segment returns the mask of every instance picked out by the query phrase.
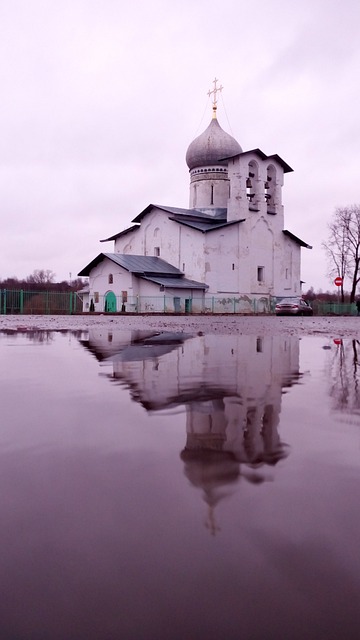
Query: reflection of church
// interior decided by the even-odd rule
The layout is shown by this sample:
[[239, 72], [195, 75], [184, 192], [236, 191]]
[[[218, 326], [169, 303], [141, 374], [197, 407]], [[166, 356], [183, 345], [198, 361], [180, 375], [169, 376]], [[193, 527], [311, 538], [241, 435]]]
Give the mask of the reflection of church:
[[299, 376], [299, 339], [295, 337], [267, 337], [223, 335], [189, 335], [181, 333], [127, 332], [94, 329], [89, 331], [89, 339], [82, 342], [98, 359], [112, 364], [111, 379], [127, 386], [134, 401], [141, 403], [148, 412], [172, 409], [184, 405], [186, 413], [186, 443], [181, 455], [186, 475], [192, 485], [202, 489], [209, 508], [208, 525], [213, 533], [216, 528], [213, 517], [213, 509], [229, 487], [243, 477], [252, 482], [262, 482], [265, 477], [261, 468], [265, 465], [274, 465], [287, 454], [280, 438], [278, 429], [282, 390], [296, 382]]

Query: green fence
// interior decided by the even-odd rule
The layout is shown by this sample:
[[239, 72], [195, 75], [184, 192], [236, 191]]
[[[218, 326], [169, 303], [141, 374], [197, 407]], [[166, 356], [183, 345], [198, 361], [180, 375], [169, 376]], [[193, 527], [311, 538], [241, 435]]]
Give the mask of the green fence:
[[77, 293], [72, 291], [68, 292], [39, 292], [19, 290], [12, 290], [0, 289], [0, 314], [58, 314], [65, 315], [82, 312], [82, 301]]
[[271, 313], [274, 309], [276, 300], [268, 297], [254, 298], [247, 296], [234, 296], [185, 297], [169, 295], [155, 296], [128, 296], [125, 301], [122, 296], [114, 296], [112, 293], [110, 297], [97, 295], [91, 296], [89, 301], [85, 307], [84, 311], [94, 311], [100, 313], [106, 312], [117, 313], [117, 312], [147, 314], [153, 313], [172, 314], [240, 314]]
[[[129, 297], [124, 301], [122, 296], [113, 296], [110, 306], [105, 296], [98, 296], [94, 301], [94, 311], [100, 313], [133, 313], [146, 314], [151, 313], [182, 314], [272, 314], [275, 310], [276, 298], [267, 296], [255, 298], [248, 296], [210, 296], [189, 298], [177, 296], [163, 295], [159, 296], [139, 296]], [[69, 315], [83, 312], [83, 298], [76, 292], [36, 292], [32, 291], [0, 289], [0, 314], [53, 314]], [[310, 303], [315, 315], [357, 315], [356, 305], [351, 303], [325, 302], [315, 300]], [[90, 311], [90, 301], [84, 311]]]
[[314, 315], [318, 315], [322, 316], [327, 315], [339, 315], [343, 316], [348, 315], [348, 316], [357, 315], [357, 309], [355, 303], [326, 302], [325, 302], [315, 300], [310, 303], [313, 309]]

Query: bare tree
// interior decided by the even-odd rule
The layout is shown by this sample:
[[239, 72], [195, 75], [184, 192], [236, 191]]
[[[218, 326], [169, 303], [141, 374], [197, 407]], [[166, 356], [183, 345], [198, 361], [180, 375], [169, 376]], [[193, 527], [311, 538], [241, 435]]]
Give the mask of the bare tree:
[[26, 278], [27, 283], [42, 284], [46, 284], [53, 283], [55, 276], [54, 272], [48, 269], [47, 270], [41, 269], [36, 269], [32, 274]]
[[350, 280], [351, 285], [350, 302], [355, 302], [356, 288], [360, 280], [360, 205], [353, 205], [345, 207], [336, 208], [332, 221], [328, 224], [329, 234], [328, 242], [323, 242], [323, 247], [327, 255], [329, 262], [329, 273], [330, 277], [339, 276], [344, 280], [341, 286], [341, 299], [344, 303], [344, 283], [345, 279]]

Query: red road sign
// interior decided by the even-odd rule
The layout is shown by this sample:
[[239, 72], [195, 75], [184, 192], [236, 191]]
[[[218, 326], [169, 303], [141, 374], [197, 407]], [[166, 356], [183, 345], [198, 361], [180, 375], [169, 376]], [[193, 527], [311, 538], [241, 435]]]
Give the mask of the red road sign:
[[343, 344], [342, 343], [342, 339], [336, 338], [338, 339], [335, 339], [333, 340], [334, 344], [339, 345]]
[[335, 278], [334, 283], [337, 286], [341, 286], [343, 283], [343, 278], [339, 276]]

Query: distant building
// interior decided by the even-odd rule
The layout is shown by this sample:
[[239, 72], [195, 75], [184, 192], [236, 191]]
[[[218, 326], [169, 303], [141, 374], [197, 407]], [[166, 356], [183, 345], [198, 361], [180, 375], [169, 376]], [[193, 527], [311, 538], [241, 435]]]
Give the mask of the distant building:
[[102, 241], [114, 241], [113, 253], [101, 253], [77, 274], [89, 277], [89, 294], [84, 294], [84, 310], [107, 311], [136, 310], [139, 298], [147, 300], [145, 311], [162, 311], [162, 298], [166, 301], [167, 311], [202, 311], [208, 297], [239, 298], [245, 301], [260, 300], [266, 305], [271, 298], [299, 295], [301, 290], [300, 277], [301, 247], [311, 247], [284, 228], [284, 209], [282, 203], [282, 190], [285, 174], [293, 170], [278, 154], [268, 156], [258, 148], [244, 152], [238, 142], [221, 128], [217, 119], [217, 92], [221, 90], [214, 80], [212, 120], [206, 130], [191, 143], [187, 150], [186, 159], [190, 174], [190, 200], [188, 209], [150, 204], [134, 218], [132, 226]]

